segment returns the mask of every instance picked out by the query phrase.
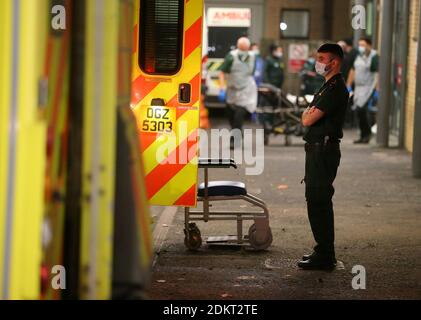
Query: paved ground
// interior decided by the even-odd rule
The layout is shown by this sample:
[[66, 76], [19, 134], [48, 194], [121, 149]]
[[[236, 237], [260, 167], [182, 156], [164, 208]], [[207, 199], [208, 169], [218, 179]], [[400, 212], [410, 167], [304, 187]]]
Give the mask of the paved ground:
[[[271, 146], [265, 149], [265, 172], [259, 177], [244, 177], [244, 169], [212, 171], [212, 179], [222, 179], [245, 180], [250, 192], [264, 199], [270, 207], [274, 243], [270, 250], [260, 253], [238, 248], [213, 248], [205, 246], [197, 253], [187, 252], [183, 244], [183, 211], [168, 210], [163, 216], [159, 208], [155, 208], [156, 217], [160, 252], [155, 263], [151, 290], [149, 294], [152, 299], [353, 299], [421, 299], [421, 181], [411, 178], [410, 157], [405, 151], [379, 149], [374, 146], [353, 146], [352, 141], [356, 134], [348, 131], [343, 146], [343, 158], [338, 178], [336, 182], [335, 211], [338, 259], [343, 262], [344, 268], [330, 272], [309, 272], [299, 270], [296, 266], [297, 259], [304, 253], [311, 252], [313, 241], [307, 217], [304, 195], [304, 186], [299, 183], [303, 177], [304, 155], [301, 139], [297, 139], [294, 146], [287, 148], [282, 145], [283, 137], [273, 139]], [[236, 222], [199, 224], [203, 236], [235, 233]], [[367, 274], [367, 290], [353, 291], [351, 284], [353, 276], [352, 267], [356, 265], [365, 266]], [[225, 204], [225, 208], [241, 209], [242, 204]]]

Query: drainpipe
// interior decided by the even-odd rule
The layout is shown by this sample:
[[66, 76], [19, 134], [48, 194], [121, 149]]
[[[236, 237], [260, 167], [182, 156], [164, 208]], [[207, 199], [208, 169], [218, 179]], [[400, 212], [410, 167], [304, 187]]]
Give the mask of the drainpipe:
[[[421, 22], [419, 26], [418, 41], [417, 67], [416, 72], [417, 77], [416, 80], [416, 99], [414, 121], [414, 126], [413, 149], [413, 174], [415, 178], [421, 178], [421, 40], [420, 36], [421, 28]], [[421, 16], [421, 10], [420, 12], [420, 18]]]
[[379, 104], [379, 110], [377, 118], [378, 125], [377, 140], [377, 144], [381, 147], [389, 147], [389, 135], [391, 102], [392, 84], [391, 76], [392, 72], [392, 62], [393, 40], [393, 34], [394, 0], [383, 0], [382, 13], [382, 23], [381, 28], [382, 32], [381, 39], [380, 69], [379, 76], [380, 97]]

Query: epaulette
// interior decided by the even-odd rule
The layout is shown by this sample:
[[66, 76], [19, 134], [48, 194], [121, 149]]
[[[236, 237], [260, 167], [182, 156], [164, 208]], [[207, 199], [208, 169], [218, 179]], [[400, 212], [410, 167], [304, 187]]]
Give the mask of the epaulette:
[[333, 88], [336, 84], [336, 80], [332, 82], [327, 85], [318, 95], [320, 97], [324, 95], [324, 93], [327, 93], [325, 92]]

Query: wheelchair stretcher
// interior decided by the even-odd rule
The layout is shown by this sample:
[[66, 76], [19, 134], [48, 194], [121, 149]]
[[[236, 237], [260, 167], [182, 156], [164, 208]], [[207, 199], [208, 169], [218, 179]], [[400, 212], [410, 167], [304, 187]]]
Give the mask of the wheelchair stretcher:
[[295, 136], [299, 137], [304, 134], [304, 130], [301, 121], [302, 114], [308, 106], [314, 97], [312, 96], [295, 96], [288, 94], [286, 94], [279, 89], [269, 84], [263, 84], [258, 88], [259, 100], [257, 112], [260, 122], [263, 126], [265, 135], [264, 140], [265, 145], [269, 145], [270, 135], [285, 135], [285, 146], [290, 146], [292, 142], [291, 140], [291, 136]]
[[[185, 246], [190, 250], [198, 250], [202, 245], [202, 238], [201, 233], [195, 222], [201, 221], [206, 223], [212, 221], [237, 221], [237, 234], [234, 236], [225, 236], [209, 237], [206, 241], [208, 245], [220, 245], [224, 244], [229, 245], [249, 246], [258, 251], [262, 251], [267, 249], [271, 246], [273, 239], [272, 233], [269, 224], [269, 211], [264, 201], [248, 193], [245, 184], [241, 182], [225, 181], [215, 181], [209, 182], [209, 169], [226, 169], [231, 168], [238, 169], [235, 161], [231, 159], [201, 159], [199, 162], [199, 168], [204, 170], [204, 182], [199, 186], [198, 191], [197, 200], [203, 204], [203, 211], [193, 211], [188, 207], [185, 208]], [[233, 201], [236, 200], [242, 200], [262, 210], [237, 212], [225, 211], [211, 211], [211, 202], [226, 201]], [[254, 221], [250, 227], [247, 235], [243, 235], [243, 223], [246, 221]]]

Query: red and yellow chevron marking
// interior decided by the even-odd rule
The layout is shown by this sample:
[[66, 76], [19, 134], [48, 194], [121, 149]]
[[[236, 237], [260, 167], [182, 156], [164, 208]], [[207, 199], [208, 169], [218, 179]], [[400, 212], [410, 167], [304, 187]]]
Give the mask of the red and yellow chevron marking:
[[[202, 28], [203, 0], [185, 0], [184, 7], [184, 32], [183, 61], [181, 69], [176, 75], [169, 77], [145, 75], [140, 69], [138, 63], [139, 8], [140, 2], [136, 1], [135, 15], [134, 38], [135, 49], [133, 53], [132, 96], [131, 105], [137, 121], [139, 136], [144, 163], [148, 199], [151, 205], [172, 206], [196, 206], [196, 199], [198, 172], [197, 160], [198, 154], [198, 139], [202, 52], [201, 44], [202, 38]], [[175, 108], [176, 120], [172, 135], [160, 134], [140, 131], [144, 113], [142, 109], [149, 106], [154, 98], [164, 99], [166, 107]], [[178, 86], [183, 83], [190, 83], [192, 87], [192, 98], [190, 104], [180, 104], [178, 100]], [[158, 157], [162, 153], [164, 157]]]

